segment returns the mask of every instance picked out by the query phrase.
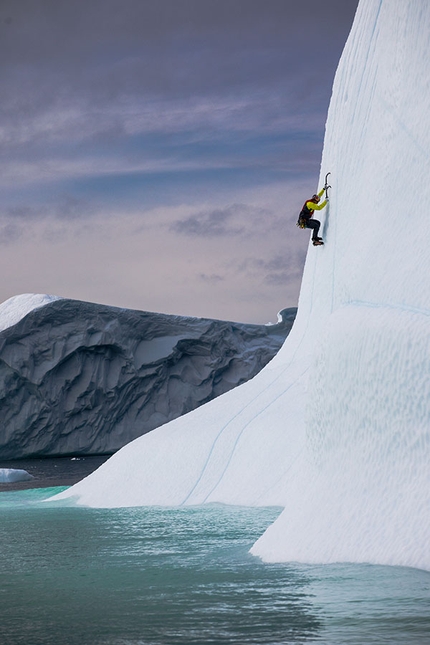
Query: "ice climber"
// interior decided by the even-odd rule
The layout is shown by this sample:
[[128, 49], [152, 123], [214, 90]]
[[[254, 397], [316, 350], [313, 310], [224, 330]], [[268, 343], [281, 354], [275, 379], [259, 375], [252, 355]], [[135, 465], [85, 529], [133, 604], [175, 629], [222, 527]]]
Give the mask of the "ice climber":
[[306, 201], [299, 215], [298, 223], [297, 223], [300, 228], [306, 228], [313, 229], [312, 240], [314, 246], [323, 245], [323, 241], [321, 237], [318, 237], [318, 233], [321, 225], [320, 221], [313, 218], [314, 210], [321, 210], [328, 204], [328, 197], [320, 204], [319, 203], [322, 196], [326, 189], [326, 185], [318, 194], [314, 194], [311, 199]]

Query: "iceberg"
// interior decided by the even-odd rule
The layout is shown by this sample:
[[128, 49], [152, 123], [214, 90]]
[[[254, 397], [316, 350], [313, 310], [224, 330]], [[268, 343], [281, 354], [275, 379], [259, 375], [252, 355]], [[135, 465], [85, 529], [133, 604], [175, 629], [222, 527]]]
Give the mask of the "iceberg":
[[426, 233], [428, 180], [430, 176], [430, 123], [429, 114], [430, 4], [411, 0], [391, 4], [382, 0], [361, 0], [336, 75], [327, 120], [320, 178], [330, 171], [332, 188], [323, 224], [324, 247], [309, 247], [300, 294], [298, 314], [291, 333], [277, 356], [253, 379], [200, 408], [128, 444], [95, 472], [56, 498], [74, 497], [78, 504], [106, 507], [154, 504], [173, 505], [215, 502], [246, 505], [283, 505], [284, 511], [254, 545], [251, 552], [267, 561], [334, 562], [364, 562], [430, 568], [430, 303], [430, 285], [426, 275], [430, 263]]
[[34, 294], [14, 297], [0, 306], [0, 377], [0, 459], [10, 459], [43, 456], [111, 454], [134, 439], [224, 393], [258, 373], [278, 352], [290, 330], [296, 313], [295, 308], [280, 311], [278, 325], [258, 325], [144, 312]]
[[21, 469], [4, 468], [0, 468], [0, 483], [13, 483], [23, 481], [28, 481], [35, 478], [25, 470]]

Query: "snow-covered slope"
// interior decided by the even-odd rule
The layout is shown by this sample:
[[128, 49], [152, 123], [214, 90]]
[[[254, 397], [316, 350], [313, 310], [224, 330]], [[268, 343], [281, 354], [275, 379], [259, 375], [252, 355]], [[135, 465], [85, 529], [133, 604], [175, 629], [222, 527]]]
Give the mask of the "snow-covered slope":
[[29, 313], [61, 298], [57, 296], [42, 294], [22, 294], [10, 298], [4, 302], [0, 304], [0, 332], [16, 324]]
[[295, 326], [279, 354], [257, 377], [234, 391], [126, 446], [92, 475], [60, 496], [76, 496], [79, 503], [95, 506], [220, 502], [240, 504], [282, 504], [286, 509], [252, 549], [265, 560], [336, 561], [362, 561], [408, 565], [430, 569], [430, 316], [430, 259], [426, 227], [429, 218], [427, 192], [430, 169], [430, 74], [430, 2], [362, 0], [336, 76], [327, 124], [321, 174], [331, 171], [332, 195], [324, 223], [325, 247], [309, 249]]

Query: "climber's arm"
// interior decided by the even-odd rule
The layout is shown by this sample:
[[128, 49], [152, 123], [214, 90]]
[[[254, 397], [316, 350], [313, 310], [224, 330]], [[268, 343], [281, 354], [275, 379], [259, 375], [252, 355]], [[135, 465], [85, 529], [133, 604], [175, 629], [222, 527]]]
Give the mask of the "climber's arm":
[[328, 201], [329, 200], [325, 200], [320, 204], [316, 204], [315, 202], [309, 201], [306, 204], [309, 210], [321, 210], [327, 205]]

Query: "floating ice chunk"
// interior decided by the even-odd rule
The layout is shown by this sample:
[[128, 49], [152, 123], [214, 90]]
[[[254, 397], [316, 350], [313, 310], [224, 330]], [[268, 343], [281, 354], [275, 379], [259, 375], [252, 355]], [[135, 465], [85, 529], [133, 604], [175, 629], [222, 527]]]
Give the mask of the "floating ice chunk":
[[21, 469], [0, 468], [0, 483], [12, 483], [22, 481], [29, 481], [35, 478], [25, 470]]

